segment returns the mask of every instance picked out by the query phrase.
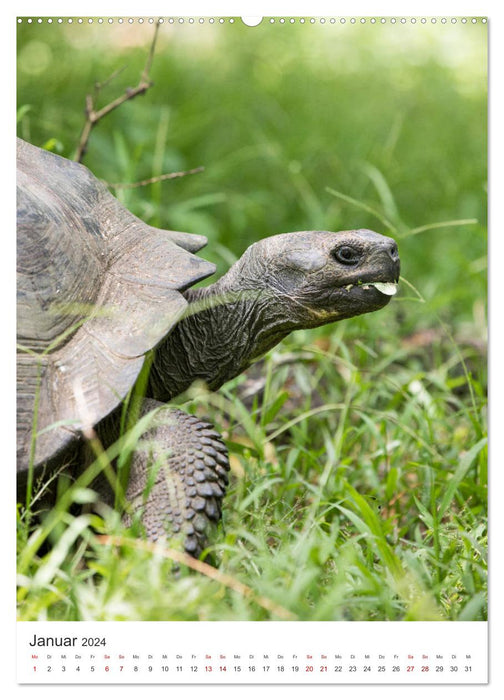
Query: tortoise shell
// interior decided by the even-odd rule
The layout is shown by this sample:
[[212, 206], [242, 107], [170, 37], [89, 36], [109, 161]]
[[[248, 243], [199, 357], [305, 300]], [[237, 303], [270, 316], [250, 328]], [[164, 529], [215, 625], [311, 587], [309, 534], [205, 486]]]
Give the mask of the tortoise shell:
[[214, 272], [214, 265], [192, 254], [207, 244], [204, 236], [161, 230], [147, 225], [128, 211], [86, 167], [17, 139], [17, 324], [18, 338], [17, 373], [17, 470], [26, 471], [31, 463], [36, 467], [60, 455], [77, 437], [83, 428], [94, 425], [117, 407], [135, 383], [147, 353], [174, 327], [188, 304], [180, 292]]

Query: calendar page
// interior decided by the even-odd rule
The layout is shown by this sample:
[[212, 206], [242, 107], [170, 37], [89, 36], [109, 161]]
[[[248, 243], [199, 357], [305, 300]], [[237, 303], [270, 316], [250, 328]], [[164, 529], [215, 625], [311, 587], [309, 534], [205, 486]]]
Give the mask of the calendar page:
[[15, 18], [17, 51], [17, 681], [20, 686], [78, 684], [176, 685], [479, 685], [488, 683], [487, 510], [487, 17], [474, 15], [360, 14], [144, 15], [140, 14], [22, 15]]

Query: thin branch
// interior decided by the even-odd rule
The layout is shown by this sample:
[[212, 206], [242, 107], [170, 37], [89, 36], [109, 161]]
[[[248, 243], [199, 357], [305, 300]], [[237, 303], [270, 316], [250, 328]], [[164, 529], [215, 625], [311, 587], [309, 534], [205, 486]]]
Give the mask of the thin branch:
[[101, 90], [105, 87], [110, 83], [119, 75], [125, 70], [126, 66], [122, 66], [121, 68], [117, 69], [106, 79], [102, 82], [96, 82], [94, 87], [95, 91], [95, 96], [97, 96], [100, 90]]
[[80, 163], [86, 151], [91, 132], [94, 127], [99, 121], [126, 101], [146, 92], [151, 87], [152, 83], [149, 76], [153, 60], [156, 42], [160, 24], [158, 20], [155, 27], [155, 31], [146, 62], [137, 86], [133, 88], [129, 88], [120, 96], [99, 110], [95, 110], [95, 100], [101, 88], [112, 80], [121, 71], [115, 71], [115, 73], [103, 83], [95, 83], [95, 96], [87, 95], [86, 100], [86, 120], [81, 134], [75, 160]]
[[160, 21], [158, 20], [155, 27], [154, 37], [153, 38], [145, 66], [141, 78], [141, 82], [149, 82], [149, 76], [153, 60], [155, 49], [156, 42], [159, 29], [160, 25]]
[[161, 181], [182, 177], [198, 173], [204, 171], [204, 166], [200, 166], [193, 169], [165, 174], [164, 174], [133, 183], [111, 183], [105, 182], [106, 186], [116, 189], [131, 189], [148, 185]]

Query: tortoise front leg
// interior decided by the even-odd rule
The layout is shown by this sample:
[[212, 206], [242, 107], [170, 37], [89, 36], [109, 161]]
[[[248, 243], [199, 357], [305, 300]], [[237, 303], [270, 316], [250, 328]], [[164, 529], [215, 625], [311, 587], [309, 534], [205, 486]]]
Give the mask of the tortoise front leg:
[[220, 436], [211, 425], [178, 409], [171, 408], [148, 398], [142, 406], [142, 414], [158, 409], [148, 430], [144, 433], [132, 458], [126, 497], [131, 507], [124, 520], [129, 525], [137, 512], [149, 539], [154, 542], [163, 537], [181, 536], [186, 552], [197, 558], [208, 544], [207, 535], [211, 525], [217, 523], [221, 516], [221, 504], [228, 482], [229, 463], [227, 450]]

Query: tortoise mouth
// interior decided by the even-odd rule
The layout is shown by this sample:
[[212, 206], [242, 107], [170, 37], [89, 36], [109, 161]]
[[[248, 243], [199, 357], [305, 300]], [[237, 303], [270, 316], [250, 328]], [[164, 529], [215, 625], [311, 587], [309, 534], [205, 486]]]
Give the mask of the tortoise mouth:
[[394, 296], [398, 290], [398, 280], [393, 282], [375, 281], [370, 281], [353, 283], [342, 286], [347, 292], [356, 287], [366, 291], [373, 288], [385, 296]]

